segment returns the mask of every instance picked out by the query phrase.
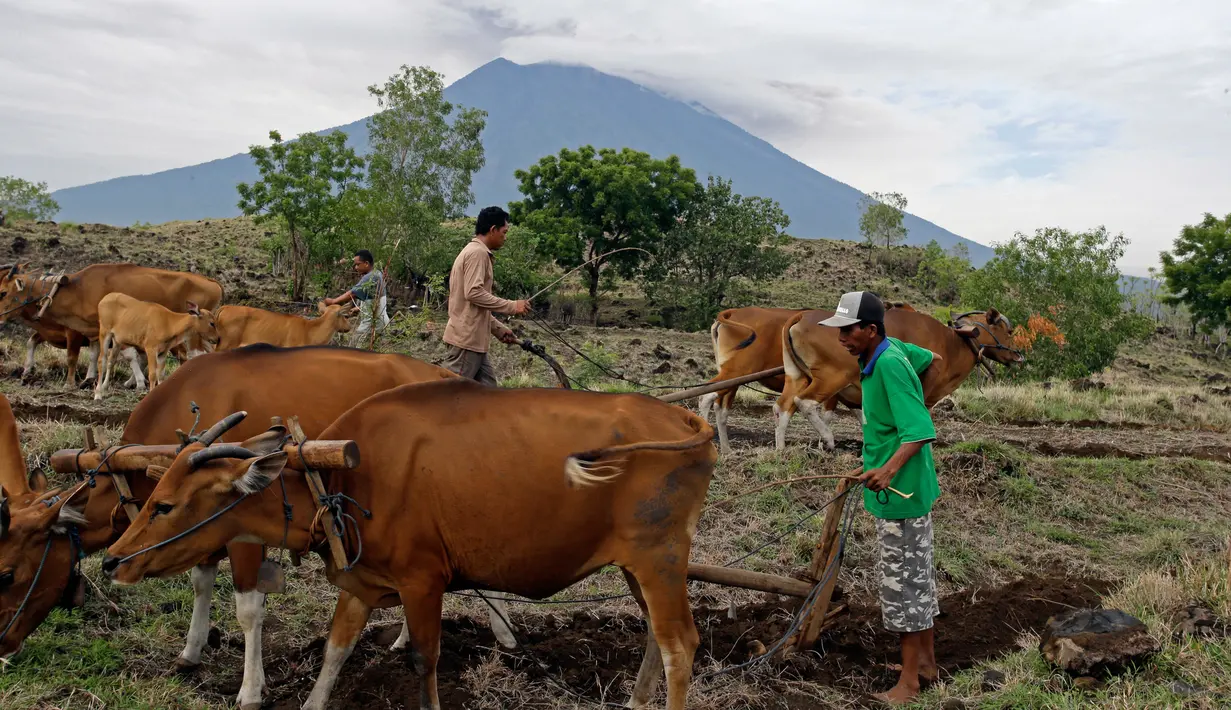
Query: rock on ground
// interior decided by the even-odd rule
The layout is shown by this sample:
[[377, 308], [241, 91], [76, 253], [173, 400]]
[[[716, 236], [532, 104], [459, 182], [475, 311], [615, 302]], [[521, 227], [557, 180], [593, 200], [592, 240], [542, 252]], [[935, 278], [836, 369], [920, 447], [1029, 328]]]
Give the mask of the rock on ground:
[[1143, 662], [1159, 651], [1159, 645], [1140, 620], [1120, 610], [1092, 609], [1078, 609], [1049, 619], [1040, 643], [1040, 651], [1045, 659], [1057, 667], [1077, 676], [1088, 676], [1100, 673], [1119, 673], [1130, 665]]

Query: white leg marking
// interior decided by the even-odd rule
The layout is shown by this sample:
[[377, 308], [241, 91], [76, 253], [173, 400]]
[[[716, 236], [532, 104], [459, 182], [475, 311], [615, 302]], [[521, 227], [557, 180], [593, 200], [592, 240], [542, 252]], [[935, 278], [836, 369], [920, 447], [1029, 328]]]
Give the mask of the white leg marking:
[[236, 702], [242, 710], [260, 708], [265, 682], [262, 659], [262, 634], [264, 611], [264, 594], [258, 591], [235, 592], [237, 618], [245, 636], [245, 653], [243, 681]]
[[482, 594], [487, 598], [487, 602], [483, 602], [488, 609], [492, 631], [501, 645], [508, 649], [513, 649], [517, 647], [517, 642], [512, 630], [507, 607], [504, 601], [506, 595], [501, 592], [484, 591]]
[[698, 403], [698, 413], [701, 418], [708, 422], [711, 409], [718, 398], [719, 393], [709, 393], [701, 397]]
[[98, 360], [96, 356], [95, 347], [91, 346], [87, 352], [88, 354], [88, 365], [86, 379], [88, 381], [92, 379], [96, 380], [98, 373]]
[[136, 348], [130, 347], [124, 350], [123, 353], [129, 361], [130, 371], [130, 376], [128, 380], [125, 384], [126, 387], [135, 386], [137, 390], [142, 390], [146, 389], [146, 381], [141, 354]]
[[399, 651], [404, 649], [408, 646], [410, 638], [408, 623], [404, 620], [401, 632], [399, 636], [391, 646], [390, 651]]
[[835, 446], [834, 436], [828, 424], [832, 412], [828, 411], [821, 412], [822, 408], [820, 403], [813, 400], [803, 400], [796, 397], [795, 401], [797, 406], [805, 415], [816, 430], [822, 441], [822, 447], [827, 450], [833, 450]]
[[727, 425], [730, 409], [724, 406], [721, 406], [717, 409], [715, 418], [719, 436], [720, 444], [720, 450], [722, 454], [730, 454], [732, 451], [729, 440], [729, 435]]
[[341, 669], [353, 651], [354, 643], [347, 646], [337, 646], [327, 641], [324, 659], [320, 673], [311, 693], [302, 707], [302, 710], [324, 710], [327, 706], [328, 701]]
[[775, 446], [777, 450], [781, 451], [785, 449], [785, 437], [791, 416], [790, 412], [782, 411], [776, 402], [774, 408], [774, 413], [777, 418], [777, 422], [775, 434]]
[[190, 668], [199, 665], [202, 651], [208, 640], [212, 595], [218, 570], [216, 565], [209, 566], [197, 566], [191, 569], [191, 579], [194, 592], [194, 599], [191, 623], [188, 633], [185, 647], [176, 661], [176, 665], [181, 668]]
[[28, 340], [27, 345], [27, 352], [22, 375], [24, 377], [28, 376], [33, 370], [35, 363], [34, 356], [37, 343], [36, 342], [37, 334], [32, 334]]

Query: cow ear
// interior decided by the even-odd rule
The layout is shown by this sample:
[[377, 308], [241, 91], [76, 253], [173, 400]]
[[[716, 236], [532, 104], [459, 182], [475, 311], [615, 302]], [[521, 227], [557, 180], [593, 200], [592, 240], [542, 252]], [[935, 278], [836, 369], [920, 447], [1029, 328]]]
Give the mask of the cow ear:
[[35, 470], [29, 473], [28, 479], [28, 483], [32, 491], [39, 493], [46, 492], [48, 485], [48, 481], [44, 473], [40, 470]]
[[287, 430], [285, 426], [278, 425], [272, 427], [268, 430], [241, 443], [240, 446], [259, 455], [270, 454], [281, 450], [287, 436]]
[[70, 285], [71, 279], [66, 275], [62, 275], [56, 280], [61, 287]]
[[964, 326], [962, 327], [953, 328], [959, 336], [967, 338], [977, 338], [979, 331], [976, 326]]
[[250, 460], [246, 472], [234, 481], [233, 487], [239, 492], [245, 494], [256, 494], [268, 487], [282, 472], [287, 462], [288, 456], [283, 450]]
[[85, 515], [85, 508], [89, 498], [86, 486], [82, 485], [53, 505], [48, 512], [49, 517], [53, 515], [52, 531], [58, 534], [66, 533], [66, 525], [87, 525], [88, 521]]
[[985, 312], [986, 321], [989, 326], [998, 322], [1002, 316], [995, 308], [990, 308]]
[[25, 288], [25, 284], [23, 279], [19, 277], [14, 280], [14, 286], [17, 291], [23, 291]]
[[317, 303], [317, 308], [319, 313], [325, 313], [328, 307], [323, 300]]
[[0, 540], [3, 540], [7, 535], [11, 520], [11, 515], [9, 502], [1, 487], [0, 489]]
[[198, 305], [191, 301], [187, 301], [187, 312], [192, 315], [196, 316], [200, 316], [200, 311]]

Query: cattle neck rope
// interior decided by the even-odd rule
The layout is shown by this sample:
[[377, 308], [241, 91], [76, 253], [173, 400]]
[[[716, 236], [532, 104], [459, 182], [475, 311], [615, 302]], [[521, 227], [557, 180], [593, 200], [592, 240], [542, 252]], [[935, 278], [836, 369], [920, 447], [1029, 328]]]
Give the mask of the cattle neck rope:
[[214, 513], [207, 518], [187, 529], [167, 539], [133, 553], [119, 560], [115, 566], [123, 564], [141, 555], [161, 548], [185, 538], [217, 519], [237, 506], [248, 498], [250, 494], [244, 493], [234, 501]]
[[[9, 622], [0, 633], [0, 643], [2, 643], [24, 611], [40, 580], [54, 540], [53, 535], [48, 535], [48, 539], [38, 566], [25, 595]], [[68, 526], [68, 532], [74, 568], [76, 567], [84, 553], [75, 525]], [[58, 494], [43, 503], [49, 508], [60, 500]], [[76, 494], [76, 490], [68, 496], [71, 497]]]
[[[344, 551], [346, 542], [346, 526], [349, 522], [355, 536], [357, 551], [353, 560], [337, 560], [337, 564], [342, 565], [342, 571], [350, 572], [362, 557], [363, 549], [362, 537], [357, 519], [345, 511], [344, 504], [349, 503], [355, 506], [366, 519], [372, 519], [372, 513], [352, 498], [342, 493], [326, 494], [317, 497], [322, 507], [318, 509], [309, 529], [309, 535], [314, 531], [324, 512], [328, 510], [333, 519], [333, 532], [341, 542]], [[304, 462], [305, 474], [312, 471], [302, 453], [303, 445], [309, 440], [305, 439], [298, 444], [300, 460]], [[287, 505], [285, 487], [283, 488], [284, 506]]]
[[0, 634], [0, 643], [8, 636], [7, 635], [23, 612], [40, 580], [53, 542], [53, 537], [49, 535], [38, 567], [25, 596], [7, 625]]

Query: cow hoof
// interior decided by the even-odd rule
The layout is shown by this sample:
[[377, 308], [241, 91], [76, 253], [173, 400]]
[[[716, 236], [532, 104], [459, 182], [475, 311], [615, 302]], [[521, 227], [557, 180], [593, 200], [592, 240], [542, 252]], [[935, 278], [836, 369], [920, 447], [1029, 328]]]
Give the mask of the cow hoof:
[[201, 664], [198, 662], [189, 661], [181, 657], [177, 657], [174, 665], [176, 673], [187, 674], [195, 672], [199, 668]]
[[[76, 384], [77, 389], [87, 389], [93, 386], [95, 381], [94, 378], [87, 378], [80, 383]], [[70, 383], [70, 387], [74, 386], [73, 383]]]

